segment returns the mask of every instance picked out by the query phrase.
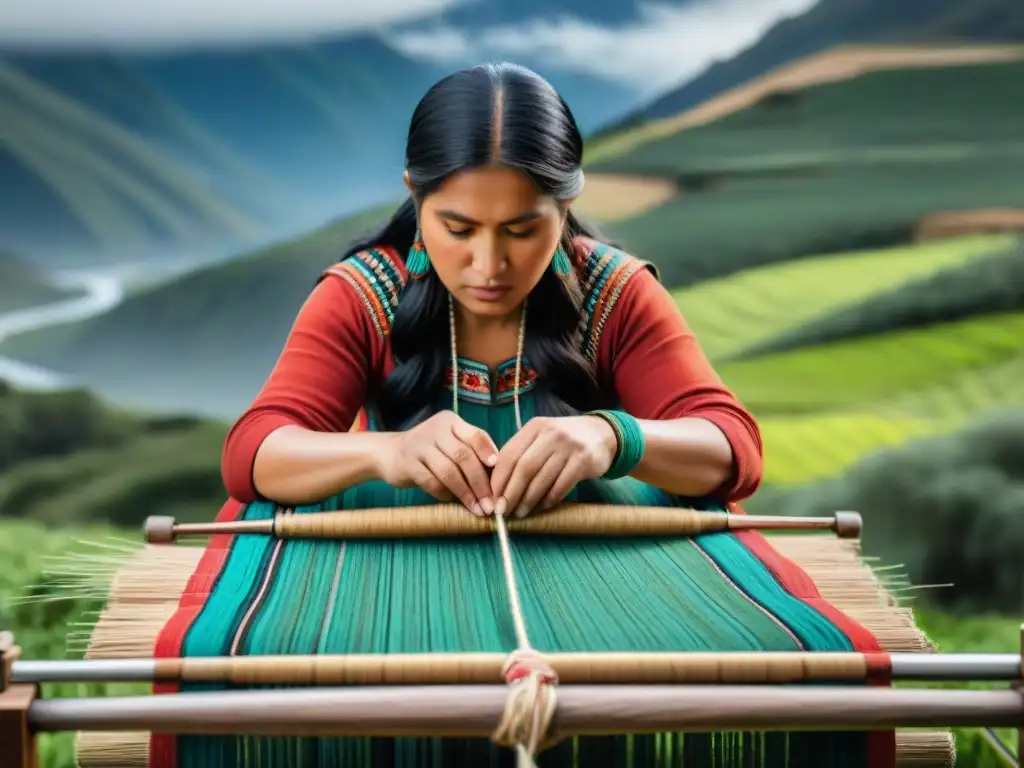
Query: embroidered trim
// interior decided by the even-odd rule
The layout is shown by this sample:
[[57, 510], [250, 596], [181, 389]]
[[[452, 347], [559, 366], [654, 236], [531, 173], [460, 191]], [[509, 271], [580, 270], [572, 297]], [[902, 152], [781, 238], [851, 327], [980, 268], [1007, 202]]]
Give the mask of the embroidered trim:
[[[510, 402], [514, 399], [515, 381], [515, 358], [499, 363], [493, 371], [482, 363], [459, 357], [458, 361], [459, 377], [458, 392], [460, 399], [489, 405]], [[535, 388], [537, 377], [536, 372], [524, 358], [520, 376], [520, 396]], [[445, 387], [450, 390], [452, 386], [452, 369], [448, 367], [445, 378]]]
[[399, 295], [405, 284], [405, 277], [393, 254], [388, 250], [373, 248], [354, 254], [338, 264], [328, 269], [327, 272], [343, 278], [353, 286], [370, 317], [378, 334], [382, 338], [386, 337], [390, 332]]
[[584, 296], [583, 313], [578, 330], [581, 351], [592, 364], [596, 364], [601, 334], [623, 290], [631, 277], [640, 270], [646, 268], [656, 271], [647, 263], [610, 246], [592, 241], [583, 241], [583, 245], [590, 248], [581, 268], [582, 287]]

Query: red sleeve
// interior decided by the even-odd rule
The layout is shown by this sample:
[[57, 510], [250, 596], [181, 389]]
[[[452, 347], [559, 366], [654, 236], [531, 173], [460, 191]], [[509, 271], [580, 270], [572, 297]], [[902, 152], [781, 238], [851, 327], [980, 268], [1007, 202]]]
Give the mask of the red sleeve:
[[760, 430], [754, 418], [724, 384], [706, 357], [672, 297], [648, 270], [642, 268], [629, 281], [621, 293], [600, 340], [598, 363], [601, 371], [611, 371], [612, 381], [622, 407], [637, 418], [652, 420], [674, 419], [686, 417], [707, 419], [717, 425], [729, 440], [734, 456], [735, 468], [733, 476], [719, 491], [728, 503], [749, 497], [759, 487], [763, 474], [763, 449]]
[[349, 430], [359, 410], [364, 404], [370, 381], [377, 337], [368, 314], [351, 285], [340, 276], [328, 274], [314, 289], [297, 316], [277, 363], [257, 398], [229, 431], [222, 452], [222, 476], [228, 493], [238, 501], [249, 502], [260, 498], [253, 484], [252, 471], [257, 451], [268, 435], [282, 426], [295, 425], [316, 431], [344, 432]]

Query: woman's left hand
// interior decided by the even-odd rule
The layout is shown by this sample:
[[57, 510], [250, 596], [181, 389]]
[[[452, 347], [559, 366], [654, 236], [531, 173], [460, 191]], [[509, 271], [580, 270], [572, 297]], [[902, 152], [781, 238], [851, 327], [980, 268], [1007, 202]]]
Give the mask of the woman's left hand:
[[491, 488], [496, 500], [495, 514], [513, 514], [517, 517], [524, 517], [532, 511], [548, 509], [561, 501], [578, 482], [602, 476], [611, 467], [617, 448], [616, 434], [605, 420], [595, 415], [553, 418], [534, 417], [501, 449], [491, 475]]

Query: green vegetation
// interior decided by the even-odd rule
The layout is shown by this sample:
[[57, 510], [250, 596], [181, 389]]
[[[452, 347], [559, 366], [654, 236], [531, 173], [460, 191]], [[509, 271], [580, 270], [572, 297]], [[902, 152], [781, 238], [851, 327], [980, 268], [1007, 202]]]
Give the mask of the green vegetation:
[[657, 208], [607, 229], [626, 247], [658, 263], [667, 284], [679, 287], [749, 268], [811, 255], [905, 243], [920, 217], [933, 212], [997, 206], [1024, 206], [1024, 190], [1018, 182], [1024, 172], [1024, 144], [1012, 128], [1024, 115], [1023, 103], [1009, 95], [1024, 72], [1024, 62], [885, 71], [780, 95], [712, 123], [649, 142], [593, 165], [593, 171], [647, 175], [678, 180], [683, 195]]
[[124, 525], [137, 525], [149, 514], [169, 513], [184, 519], [211, 520], [225, 497], [219, 470], [220, 453], [226, 426], [189, 417], [144, 417], [111, 409], [86, 392], [40, 393], [19, 392], [0, 382], [0, 519], [14, 517], [54, 525], [108, 521]]
[[747, 359], [718, 366], [723, 379], [759, 417], [765, 442], [766, 480], [773, 484], [790, 484], [826, 478], [873, 451], [917, 437], [945, 433], [994, 408], [1024, 408], [1024, 389], [1019, 385], [1024, 368], [1024, 313], [981, 316], [921, 329], [894, 332]]
[[[1015, 617], [1002, 617], [996, 614], [963, 614], [959, 615], [919, 609], [914, 612], [919, 625], [933, 641], [941, 652], [960, 653], [1015, 653], [1019, 651], [1021, 618]], [[979, 729], [959, 729], [954, 731], [958, 754], [956, 764], [961, 768], [1006, 768], [1006, 764], [987, 742], [983, 731]], [[1016, 754], [1016, 731], [1012, 729], [996, 729], [996, 735], [1012, 754]], [[935, 683], [926, 687], [962, 688], [964, 684], [947, 684]], [[970, 688], [993, 688], [999, 684], [971, 683]]]
[[[709, 280], [674, 293], [675, 298], [706, 354], [716, 361], [749, 354], [752, 349], [772, 346], [776, 340], [798, 335], [844, 312], [854, 314], [891, 294], [895, 305], [902, 306], [903, 291], [921, 281], [962, 273], [958, 268], [985, 262], [994, 251], [1000, 254], [1014, 242], [1007, 236], [973, 236], [925, 244], [820, 256], [741, 271], [727, 277]], [[879, 333], [889, 327], [879, 326]], [[990, 273], [982, 277], [987, 283]]]
[[155, 407], [233, 415], [250, 402], [272, 368], [297, 313], [322, 271], [332, 265], [350, 242], [388, 218], [392, 207], [374, 209], [345, 219], [292, 242], [283, 243], [243, 258], [191, 273], [172, 282], [133, 294], [113, 311], [85, 322], [16, 336], [0, 346], [1, 354], [71, 373], [110, 400], [133, 407]]
[[1024, 313], [986, 315], [926, 328], [900, 331], [738, 361], [720, 366], [720, 373], [746, 404], [761, 415], [794, 414], [845, 407], [862, 407], [887, 397], [949, 379], [965, 369], [992, 366], [1021, 355], [1024, 336]]
[[[73, 645], [74, 627], [89, 626], [95, 619], [95, 612], [103, 606], [102, 597], [68, 596], [47, 573], [46, 559], [70, 556], [81, 549], [82, 541], [104, 541], [114, 537], [123, 541], [138, 541], [138, 536], [133, 532], [102, 525], [82, 526], [53, 526], [33, 521], [14, 521], [0, 518], [0, 561], [5, 565], [0, 571], [0, 628], [13, 629], [24, 658], [35, 659], [82, 658], [81, 649]], [[115, 695], [131, 695], [146, 692], [145, 686], [126, 684], [50, 684], [43, 687], [43, 696], [56, 697]], [[46, 734], [40, 736], [41, 768], [74, 768], [74, 733]]]
[[0, 251], [0, 314], [67, 298], [67, 293], [49, 282], [44, 275], [29, 265], [23, 264]]
[[[695, 78], [666, 93], [603, 131], [621, 142], [642, 140], [649, 121], [678, 114], [706, 100], [798, 59], [845, 44], [860, 45], [910, 45], [955, 46], [984, 42], [1006, 43], [1024, 39], [1024, 9], [1014, 0], [946, 0], [941, 3], [892, 4], [883, 0], [860, 0], [855, 4], [838, 0], [826, 0], [815, 4], [805, 13], [774, 25], [758, 41], [735, 56], [715, 63]], [[639, 125], [636, 131], [620, 130]]]
[[[744, 356], [757, 356], [900, 329], [914, 328], [958, 320], [977, 314], [1018, 311], [1024, 310], [1024, 244], [1018, 243], [1010, 249], [967, 261], [960, 267], [938, 271], [926, 277], [887, 290], [874, 279], [880, 292], [854, 305], [840, 306], [821, 318], [780, 333], [762, 344], [754, 343], [744, 349]], [[817, 295], [830, 293], [831, 284], [826, 284]], [[827, 281], [833, 277], [822, 268], [821, 277]], [[889, 275], [889, 265], [877, 264]], [[939, 261], [933, 257], [930, 263]]]
[[1024, 73], [1022, 60], [960, 66], [897, 69], [867, 73], [850, 79], [780, 93], [722, 119], [643, 144], [629, 152], [594, 164], [593, 171], [691, 177], [701, 174], [770, 174], [802, 169], [811, 172], [847, 165], [880, 167], [913, 165], [944, 159], [994, 159], [1023, 161], [1024, 146], [1014, 124], [1024, 114], [1024, 106], [1013, 96]]
[[1024, 409], [994, 413], [950, 434], [917, 440], [869, 455], [838, 475], [797, 488], [766, 488], [743, 506], [750, 512], [820, 515], [839, 509], [857, 509], [865, 518], [864, 553], [902, 564], [913, 584], [954, 584], [951, 588], [928, 590], [926, 603], [952, 611], [1003, 610], [1024, 605], [1024, 583], [1021, 556], [1024, 544]]

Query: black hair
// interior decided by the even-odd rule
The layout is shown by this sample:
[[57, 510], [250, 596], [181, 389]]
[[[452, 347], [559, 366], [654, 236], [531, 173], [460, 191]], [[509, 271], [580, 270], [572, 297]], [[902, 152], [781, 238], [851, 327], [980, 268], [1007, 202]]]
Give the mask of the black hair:
[[[582, 188], [583, 139], [568, 105], [545, 79], [525, 67], [507, 63], [477, 66], [447, 76], [432, 86], [416, 107], [408, 130], [406, 168], [415, 197], [422, 201], [456, 171], [498, 163], [520, 170], [544, 193], [559, 199], [575, 198]], [[404, 430], [429, 416], [450, 361], [447, 290], [432, 269], [425, 277], [409, 281], [401, 293], [390, 332], [395, 366], [374, 395], [375, 404], [383, 429]], [[579, 351], [577, 334], [582, 310], [582, 292], [574, 271], [565, 279], [548, 269], [530, 295], [523, 352], [536, 372], [536, 411], [538, 415], [568, 415], [606, 406], [592, 366]], [[410, 195], [382, 228], [349, 247], [346, 256], [374, 246], [391, 246], [405, 259], [417, 231], [416, 200]], [[572, 240], [580, 235], [598, 239], [598, 234], [569, 211], [562, 246], [572, 255]]]

